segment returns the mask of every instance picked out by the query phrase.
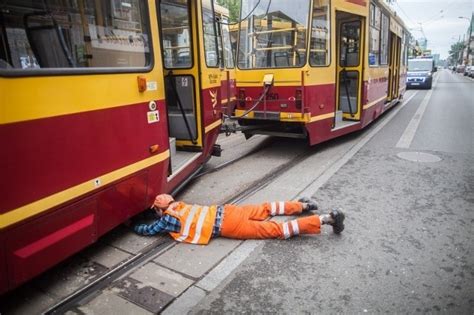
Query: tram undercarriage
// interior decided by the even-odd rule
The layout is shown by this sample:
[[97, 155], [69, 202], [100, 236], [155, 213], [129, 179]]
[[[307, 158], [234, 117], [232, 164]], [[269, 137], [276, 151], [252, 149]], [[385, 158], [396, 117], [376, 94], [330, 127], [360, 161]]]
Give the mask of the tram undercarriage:
[[242, 132], [248, 140], [252, 136], [258, 134], [268, 135], [280, 137], [295, 138], [299, 138], [304, 139], [308, 137], [307, 131], [304, 124], [300, 123], [288, 123], [279, 121], [259, 120], [239, 120], [239, 125], [238, 130]]

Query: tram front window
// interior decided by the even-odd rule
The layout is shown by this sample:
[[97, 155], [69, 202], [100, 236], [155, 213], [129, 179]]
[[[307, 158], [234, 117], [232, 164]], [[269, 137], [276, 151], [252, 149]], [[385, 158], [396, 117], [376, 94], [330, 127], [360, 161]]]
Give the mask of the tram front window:
[[306, 43], [310, 5], [310, 0], [294, 0], [290, 1], [284, 0], [242, 0], [241, 19], [247, 18], [241, 23], [239, 48], [238, 57], [238, 64], [240, 69], [273, 68], [302, 67], [306, 62]]

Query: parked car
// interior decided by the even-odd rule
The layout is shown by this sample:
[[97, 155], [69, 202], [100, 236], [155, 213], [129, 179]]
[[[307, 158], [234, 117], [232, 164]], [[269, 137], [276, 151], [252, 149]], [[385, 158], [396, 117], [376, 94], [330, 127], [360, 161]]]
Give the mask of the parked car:
[[470, 65], [472, 66], [467, 66], [465, 70], [464, 75], [468, 76], [469, 77], [474, 78], [474, 65]]
[[456, 72], [459, 73], [464, 73], [465, 69], [465, 65], [457, 65], [456, 68]]
[[464, 70], [463, 76], [464, 74], [464, 76], [468, 76], [469, 72], [471, 68], [471, 66], [466, 66]]

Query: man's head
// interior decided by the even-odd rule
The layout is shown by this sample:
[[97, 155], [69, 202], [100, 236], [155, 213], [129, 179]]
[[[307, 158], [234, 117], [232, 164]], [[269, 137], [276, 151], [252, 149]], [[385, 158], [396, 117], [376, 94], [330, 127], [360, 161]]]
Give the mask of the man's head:
[[167, 194], [161, 194], [157, 196], [156, 197], [152, 207], [156, 212], [157, 214], [161, 216], [164, 210], [166, 210], [173, 201], [174, 203], [174, 199], [171, 195]]

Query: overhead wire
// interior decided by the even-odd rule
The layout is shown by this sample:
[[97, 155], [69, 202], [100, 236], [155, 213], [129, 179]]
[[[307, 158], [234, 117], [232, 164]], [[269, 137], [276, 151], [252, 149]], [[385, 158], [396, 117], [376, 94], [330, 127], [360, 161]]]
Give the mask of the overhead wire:
[[410, 17], [398, 3], [399, 2], [395, 2], [395, 3], [400, 10], [406, 17], [406, 18], [412, 22], [412, 24], [417, 24], [417, 23], [413, 21]]
[[445, 13], [445, 11], [449, 9], [456, 1], [457, 0], [454, 0], [450, 2], [442, 9], [436, 14], [432, 17], [423, 22], [422, 23], [422, 24], [431, 23], [439, 19], [438, 15], [441, 13]]
[[[422, 25], [422, 23], [418, 23], [411, 19], [411, 18], [398, 3], [399, 2], [395, 2], [395, 3], [400, 10], [411, 23], [415, 25], [415, 24], [419, 24], [420, 25], [420, 29], [419, 30], [422, 34], [425, 39], [427, 38], [425, 33], [424, 32]], [[416, 28], [415, 30], [417, 30]]]

